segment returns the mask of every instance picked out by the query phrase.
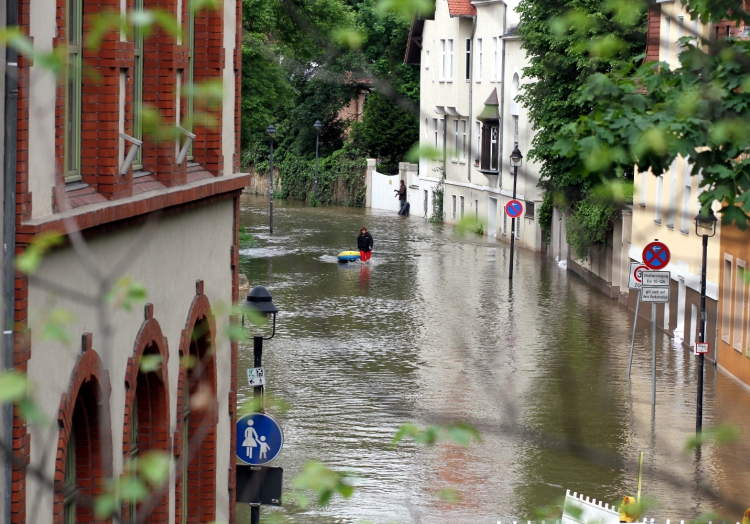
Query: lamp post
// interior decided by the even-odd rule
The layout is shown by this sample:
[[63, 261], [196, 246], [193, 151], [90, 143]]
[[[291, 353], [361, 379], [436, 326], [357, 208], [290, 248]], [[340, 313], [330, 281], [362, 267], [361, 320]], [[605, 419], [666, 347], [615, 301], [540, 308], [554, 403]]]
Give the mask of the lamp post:
[[[277, 307], [273, 304], [271, 295], [265, 287], [261, 286], [256, 286], [250, 290], [244, 304], [245, 308], [265, 317], [267, 321], [269, 315], [273, 315], [273, 329], [270, 337], [264, 337], [260, 335], [254, 335], [253, 340], [254, 368], [262, 367], [262, 349], [263, 341], [272, 339], [275, 336]], [[260, 505], [251, 505], [251, 524], [260, 524]], [[261, 398], [263, 391], [263, 386], [256, 386], [253, 393], [254, 399]], [[243, 316], [243, 327], [244, 325], [244, 314]]]
[[[696, 234], [702, 236], [702, 259], [701, 274], [700, 307], [699, 342], [705, 342], [707, 317], [705, 304], [706, 300], [706, 274], [707, 256], [708, 238], [713, 237], [716, 233], [717, 218], [714, 213], [713, 210], [709, 209], [709, 215], [704, 215], [699, 213], [695, 218]], [[696, 430], [696, 434], [700, 434], [702, 430], [703, 378], [704, 380], [704, 353], [699, 354], [699, 362], [697, 396]]]
[[[515, 147], [510, 156], [510, 165], [514, 170], [513, 193], [512, 197], [515, 201], [516, 197], [517, 177], [518, 169], [522, 164], [523, 156], [518, 148], [516, 143]], [[511, 234], [510, 263], [509, 274], [509, 280], [512, 280], [513, 276], [514, 245], [516, 226], [515, 228], [516, 219], [512, 217]]]
[[270, 186], [270, 223], [269, 221], [270, 234], [273, 234], [273, 204], [274, 188], [273, 165], [273, 140], [276, 130], [273, 124], [270, 124], [266, 131], [269, 136], [270, 157], [269, 160]]
[[322, 123], [317, 119], [313, 127], [315, 128], [316, 134], [315, 167], [314, 182], [313, 193], [314, 201], [317, 205], [317, 190], [318, 170], [319, 148], [319, 142], [320, 130], [322, 127]]

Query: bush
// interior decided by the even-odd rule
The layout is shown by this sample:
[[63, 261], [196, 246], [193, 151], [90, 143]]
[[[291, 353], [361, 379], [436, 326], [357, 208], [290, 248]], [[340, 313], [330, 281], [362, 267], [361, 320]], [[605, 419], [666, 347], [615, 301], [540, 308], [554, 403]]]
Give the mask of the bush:
[[612, 230], [618, 209], [616, 205], [604, 203], [591, 199], [586, 199], [579, 202], [566, 222], [567, 239], [575, 258], [579, 260], [586, 260], [592, 247], [606, 244], [608, 234]]

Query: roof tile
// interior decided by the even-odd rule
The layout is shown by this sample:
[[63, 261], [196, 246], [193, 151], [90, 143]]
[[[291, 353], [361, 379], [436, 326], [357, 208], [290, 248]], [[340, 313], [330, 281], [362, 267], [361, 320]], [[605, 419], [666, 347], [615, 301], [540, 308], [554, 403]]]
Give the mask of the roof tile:
[[451, 16], [476, 16], [476, 8], [471, 4], [471, 0], [448, 0], [449, 7], [449, 11]]

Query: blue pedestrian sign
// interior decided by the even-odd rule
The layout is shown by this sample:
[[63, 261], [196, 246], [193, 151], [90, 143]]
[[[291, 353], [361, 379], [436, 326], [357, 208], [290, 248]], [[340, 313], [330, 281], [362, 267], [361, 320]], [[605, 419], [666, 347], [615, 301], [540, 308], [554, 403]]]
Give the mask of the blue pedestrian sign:
[[283, 433], [279, 425], [271, 416], [261, 413], [255, 413], [243, 417], [237, 421], [236, 442], [236, 457], [243, 463], [251, 465], [263, 465], [273, 460], [279, 453], [283, 445]]
[[523, 212], [523, 204], [519, 200], [513, 199], [508, 202], [505, 207], [507, 215], [512, 218], [516, 218], [520, 217]]

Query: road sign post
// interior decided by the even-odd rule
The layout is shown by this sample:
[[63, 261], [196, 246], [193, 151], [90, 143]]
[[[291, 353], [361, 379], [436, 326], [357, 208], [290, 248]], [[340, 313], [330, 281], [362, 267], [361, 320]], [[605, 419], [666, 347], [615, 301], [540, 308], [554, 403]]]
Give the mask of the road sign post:
[[661, 242], [656, 241], [647, 245], [643, 252], [643, 261], [651, 270], [640, 272], [641, 284], [641, 301], [652, 303], [652, 406], [656, 406], [656, 346], [657, 314], [657, 303], [669, 303], [669, 296], [671, 275], [669, 271], [658, 271], [668, 266], [670, 258], [669, 248]]
[[[508, 202], [505, 207], [506, 214], [512, 218], [511, 225], [511, 237], [509, 273], [509, 280], [512, 280], [513, 276], [514, 246], [514, 244], [516, 233], [516, 220], [520, 217], [523, 212], [523, 205], [520, 201], [515, 199], [516, 195], [516, 178], [514, 174], [514, 180], [513, 199]], [[517, 166], [515, 169], [517, 173]]]
[[637, 290], [637, 299], [635, 308], [633, 326], [631, 340], [628, 369], [628, 378], [631, 374], [634, 349], [634, 341], [636, 332], [637, 322], [641, 300], [641, 294], [642, 280], [641, 275], [643, 270], [649, 270], [648, 266], [638, 262], [631, 262], [628, 280], [628, 288]]

